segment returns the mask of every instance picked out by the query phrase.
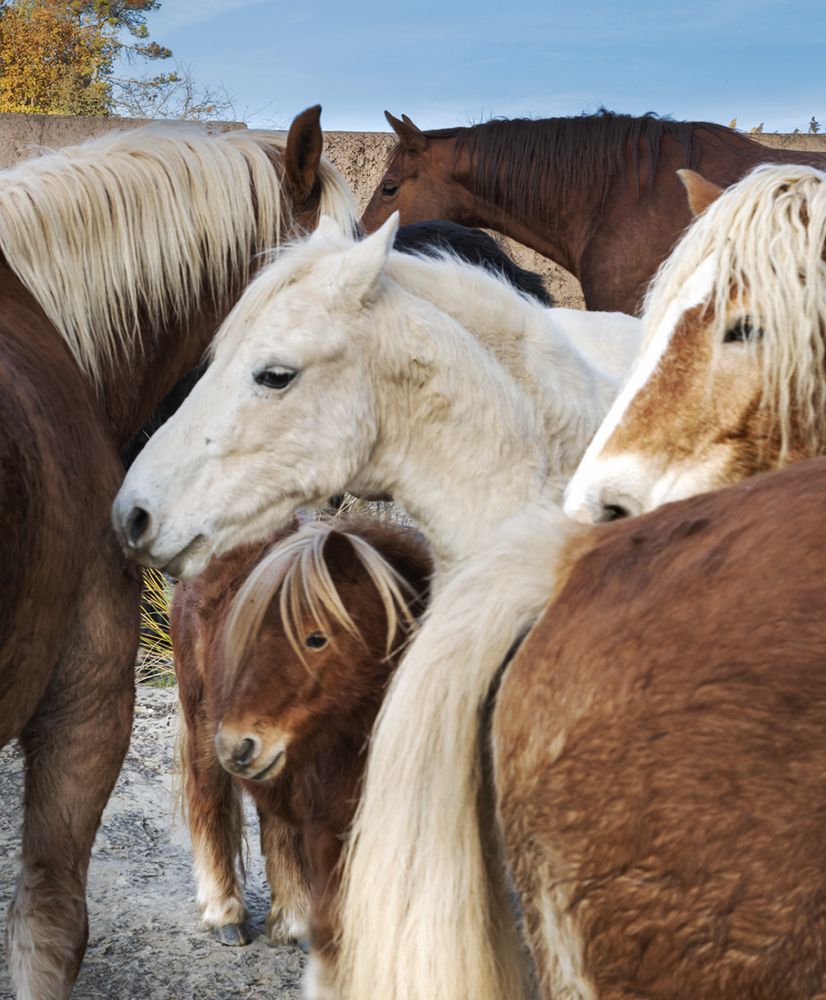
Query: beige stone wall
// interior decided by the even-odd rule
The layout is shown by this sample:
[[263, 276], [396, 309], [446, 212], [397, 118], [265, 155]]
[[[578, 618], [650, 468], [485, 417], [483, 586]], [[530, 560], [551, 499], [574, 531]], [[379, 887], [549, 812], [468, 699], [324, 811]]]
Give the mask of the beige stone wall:
[[[57, 148], [74, 143], [116, 127], [129, 128], [144, 124], [142, 120], [34, 115], [0, 114], [0, 167], [5, 167], [49, 149]], [[325, 150], [350, 183], [354, 191], [359, 209], [363, 209], [382, 174], [386, 156], [394, 141], [394, 135], [386, 133], [327, 132], [325, 136]], [[526, 247], [509, 240], [506, 247], [521, 265], [541, 273], [559, 305], [582, 307], [582, 298], [578, 282], [562, 268]], [[814, 151], [826, 151], [826, 135], [790, 134], [753, 134], [753, 138], [769, 146]], [[243, 123], [214, 123], [217, 128], [244, 128]]]

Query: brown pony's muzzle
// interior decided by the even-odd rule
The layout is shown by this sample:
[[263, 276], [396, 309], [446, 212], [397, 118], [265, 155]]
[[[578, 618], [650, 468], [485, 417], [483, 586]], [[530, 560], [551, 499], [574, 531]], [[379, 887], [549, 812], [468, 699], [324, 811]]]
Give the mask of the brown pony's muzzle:
[[244, 729], [237, 729], [220, 724], [216, 732], [214, 742], [217, 755], [222, 766], [232, 774], [251, 780], [265, 780], [276, 776], [283, 769], [285, 762], [285, 748], [282, 742], [265, 746], [261, 738], [254, 733]]

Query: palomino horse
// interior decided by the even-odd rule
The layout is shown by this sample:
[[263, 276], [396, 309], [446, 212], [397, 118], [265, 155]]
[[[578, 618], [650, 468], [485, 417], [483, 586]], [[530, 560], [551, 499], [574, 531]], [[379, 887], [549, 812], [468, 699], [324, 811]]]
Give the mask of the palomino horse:
[[588, 308], [636, 313], [647, 284], [690, 220], [676, 170], [685, 167], [698, 170], [716, 184], [728, 186], [760, 162], [808, 163], [825, 167], [824, 154], [767, 148], [721, 125], [698, 122], [676, 122], [650, 115], [635, 117], [602, 112], [596, 115], [542, 120], [494, 120], [479, 125], [422, 132], [404, 115], [401, 121], [385, 113], [399, 140], [361, 221], [371, 231], [398, 209], [403, 223], [439, 217], [469, 225], [493, 228], [537, 250], [569, 270], [580, 281]]
[[20, 999], [61, 1000], [71, 991], [87, 941], [85, 882], [92, 841], [128, 744], [132, 712], [139, 581], [120, 556], [108, 523], [108, 510], [122, 474], [117, 453], [165, 393], [196, 362], [251, 271], [251, 257], [283, 236], [313, 225], [320, 208], [332, 208], [344, 225], [352, 220], [349, 197], [339, 175], [321, 159], [317, 108], [298, 117], [288, 136], [242, 131], [212, 136], [200, 129], [128, 131], [45, 156], [0, 174], [0, 296], [3, 302], [0, 338], [0, 568], [0, 745], [18, 736], [27, 761], [21, 873], [6, 925], [9, 965]]
[[[309, 921], [317, 979], [336, 932], [337, 861], [358, 800], [367, 743], [382, 697], [410, 627], [423, 610], [432, 565], [425, 545], [408, 529], [371, 519], [342, 516], [330, 521], [310, 523], [263, 546], [243, 547], [211, 562], [201, 577], [177, 586], [172, 611], [176, 671], [186, 726], [184, 753], [185, 788], [202, 920], [226, 944], [246, 944], [250, 939], [237, 865], [241, 855], [243, 818], [238, 795], [243, 788], [254, 797], [261, 823], [261, 845], [273, 899], [267, 926], [274, 941], [306, 932], [310, 893]], [[292, 850], [282, 847], [285, 834]]]
[[[489, 269], [502, 275], [517, 289], [548, 307], [552, 306], [553, 302], [539, 274], [522, 268], [513, 261], [490, 234], [444, 221], [433, 220], [399, 227], [394, 246], [400, 252], [433, 255], [454, 254], [461, 259]], [[124, 466], [128, 469], [153, 433], [176, 412], [202, 374], [204, 366], [199, 366], [180, 380], [164, 398], [139, 431], [122, 451]]]
[[[255, 540], [287, 522], [296, 509], [347, 489], [359, 495], [391, 493], [421, 526], [434, 551], [436, 566], [435, 607], [393, 681], [374, 736], [360, 829], [374, 831], [376, 840], [361, 852], [362, 863], [386, 880], [387, 889], [368, 902], [400, 936], [378, 959], [373, 953], [378, 936], [364, 946], [385, 978], [418, 983], [410, 999], [450, 996], [455, 984], [436, 975], [413, 975], [424, 939], [481, 941], [484, 955], [492, 918], [499, 933], [511, 939], [515, 930], [485, 898], [469, 900], [455, 886], [481, 884], [491, 857], [475, 817], [480, 792], [476, 748], [479, 714], [491, 677], [507, 651], [492, 648], [478, 680], [474, 670], [443, 671], [444, 659], [411, 656], [428, 630], [439, 632], [439, 585], [449, 569], [485, 547], [485, 536], [519, 509], [558, 489], [558, 481], [581, 453], [618, 381], [593, 369], [549, 318], [554, 312], [528, 302], [500, 279], [457, 261], [429, 261], [390, 253], [395, 231], [392, 222], [357, 244], [321, 227], [310, 239], [287, 250], [251, 284], [215, 341], [212, 364], [176, 415], [153, 437], [128, 474], [113, 510], [114, 522], [129, 556], [185, 576], [200, 572], [212, 553]], [[491, 976], [504, 996], [518, 996], [524, 967], [514, 943], [515, 962], [479, 969], [479, 949], [460, 949], [469, 996], [486, 997]], [[501, 597], [497, 612], [515, 640], [543, 609], [548, 597], [548, 583], [531, 578], [528, 586]], [[456, 882], [452, 852], [421, 852], [419, 836], [436, 844], [447, 827], [460, 839], [464, 875]], [[443, 680], [468, 678], [469, 691], [456, 689], [437, 701], [417, 693], [435, 670]], [[434, 753], [407, 753], [425, 733]], [[355, 996], [395, 996], [380, 983]], [[609, 368], [618, 364], [616, 345], [604, 348]], [[454, 317], [463, 311], [475, 319], [466, 330]], [[421, 898], [424, 885], [442, 887]], [[459, 666], [472, 653], [458, 650]], [[374, 768], [384, 760], [391, 774]]]
[[662, 503], [735, 482], [743, 477], [804, 457], [826, 454], [826, 262], [826, 174], [811, 167], [761, 166], [725, 192], [691, 174], [684, 176], [694, 210], [702, 212], [658, 274], [645, 304], [646, 345], [629, 380], [591, 445], [568, 489], [566, 508], [577, 516], [598, 520], [639, 513]]

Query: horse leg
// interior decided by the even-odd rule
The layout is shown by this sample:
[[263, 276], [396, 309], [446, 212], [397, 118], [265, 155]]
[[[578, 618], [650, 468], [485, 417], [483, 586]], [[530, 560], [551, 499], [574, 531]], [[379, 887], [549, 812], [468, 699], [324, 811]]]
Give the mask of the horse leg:
[[300, 833], [278, 817], [272, 810], [259, 808], [259, 815], [261, 834], [261, 850], [265, 860], [267, 878], [271, 894], [271, 904], [266, 923], [270, 940], [277, 943], [286, 943], [306, 937], [310, 897], [310, 892]]
[[190, 711], [185, 707], [186, 739], [183, 744], [183, 765], [189, 829], [192, 845], [194, 870], [202, 924], [212, 930], [218, 941], [229, 946], [246, 946], [252, 941], [238, 870], [244, 827], [240, 788], [228, 772], [221, 767], [213, 746], [213, 728], [201, 705]]
[[310, 827], [305, 831], [305, 847], [311, 874], [312, 894], [310, 916], [310, 929], [311, 949], [303, 984], [303, 995], [306, 1000], [336, 1000], [338, 995], [334, 983], [338, 918], [337, 910], [340, 884], [340, 872], [339, 865], [342, 849], [342, 839], [328, 826]]
[[6, 935], [10, 971], [20, 1000], [65, 1000], [78, 974], [89, 934], [85, 893], [88, 864], [95, 835], [128, 747], [134, 700], [134, 664], [137, 645], [138, 583], [126, 575], [119, 559], [104, 544], [103, 551], [84, 573], [73, 631], [65, 639], [64, 649], [52, 680], [34, 715], [19, 738], [26, 760], [24, 823], [22, 839], [22, 868], [9, 912]]

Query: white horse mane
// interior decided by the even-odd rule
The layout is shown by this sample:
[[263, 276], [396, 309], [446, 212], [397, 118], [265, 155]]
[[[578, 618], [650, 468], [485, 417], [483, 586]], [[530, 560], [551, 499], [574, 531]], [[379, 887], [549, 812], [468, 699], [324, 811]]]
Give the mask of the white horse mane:
[[232, 603], [225, 639], [225, 667], [227, 680], [235, 677], [261, 629], [267, 609], [277, 594], [281, 619], [285, 634], [297, 655], [304, 661], [306, 652], [300, 633], [305, 615], [309, 616], [320, 631], [327, 631], [331, 624], [338, 625], [351, 635], [363, 641], [360, 631], [341, 599], [324, 557], [324, 547], [331, 533], [335, 532], [347, 538], [358, 560], [367, 572], [381, 600], [386, 619], [386, 653], [390, 654], [393, 641], [400, 626], [407, 630], [412, 626], [414, 620], [409, 601], [417, 596], [403, 576], [388, 563], [379, 551], [357, 532], [347, 529], [346, 523], [331, 519], [306, 522], [295, 532], [275, 545], [259, 562], [248, 576]]
[[693, 222], [654, 279], [646, 297], [644, 313], [647, 336], [657, 329], [676, 293], [706, 258], [713, 259], [717, 278], [709, 303], [715, 309], [715, 345], [721, 346], [729, 317], [738, 309], [762, 330], [763, 403], [772, 409], [781, 438], [781, 462], [789, 447], [796, 428], [799, 436], [801, 427], [809, 445], [818, 453], [826, 446], [826, 267], [826, 174], [810, 166], [760, 165], [723, 193]]
[[[135, 345], [143, 322], [149, 329], [191, 316], [204, 289], [219, 303], [231, 278], [246, 279], [251, 255], [276, 243], [291, 207], [282, 205], [281, 170], [269, 156], [281, 158], [287, 141], [284, 133], [238, 130], [214, 135], [204, 127], [178, 124], [117, 131], [28, 161], [0, 173], [0, 251], [66, 341], [81, 369], [96, 383], [124, 341]], [[351, 196], [341, 175], [323, 157], [321, 209], [350, 231], [354, 220]]]

